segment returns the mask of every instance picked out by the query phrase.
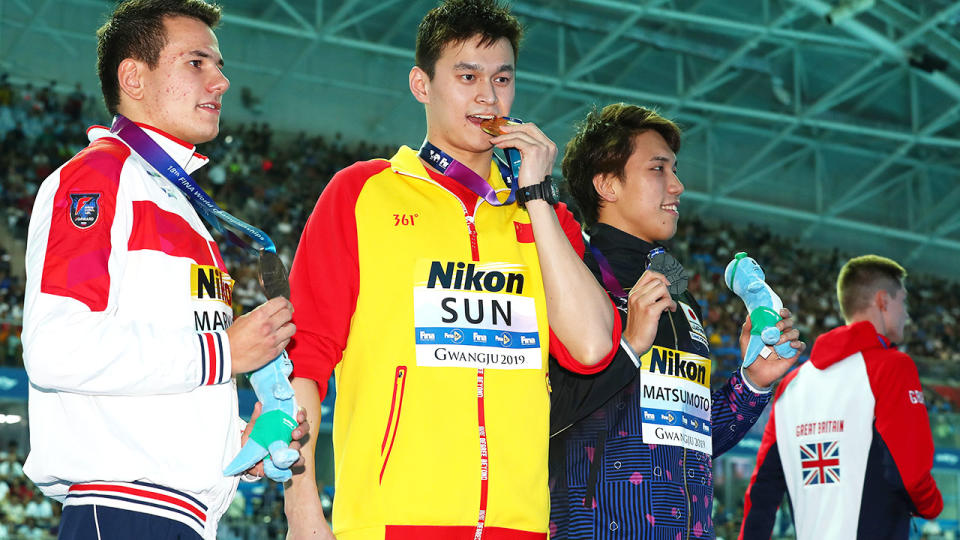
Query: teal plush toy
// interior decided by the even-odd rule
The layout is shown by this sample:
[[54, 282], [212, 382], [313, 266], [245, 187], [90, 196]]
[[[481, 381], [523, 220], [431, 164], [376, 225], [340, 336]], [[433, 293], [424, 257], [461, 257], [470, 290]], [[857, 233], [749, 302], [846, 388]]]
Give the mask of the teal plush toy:
[[[779, 313], [783, 306], [781, 299], [765, 281], [765, 275], [759, 264], [744, 252], [739, 252], [727, 266], [724, 273], [724, 280], [727, 286], [743, 300], [748, 311], [751, 322], [750, 338], [746, 349], [743, 353], [743, 368], [750, 367], [765, 346], [772, 346], [779, 341], [782, 332], [775, 326], [782, 318]], [[773, 348], [781, 358], [792, 358], [797, 352], [788, 341]]]
[[294, 397], [294, 392], [288, 378], [292, 370], [292, 363], [284, 350], [281, 355], [249, 375], [249, 379], [262, 406], [262, 412], [256, 421], [248, 439], [237, 455], [224, 471], [225, 475], [230, 476], [238, 474], [252, 467], [269, 454], [271, 458], [264, 460], [264, 471], [267, 477], [279, 483], [288, 480], [293, 475], [289, 469], [299, 458], [299, 452], [288, 447], [297, 424], [295, 419], [297, 407]]
[[[248, 438], [237, 455], [224, 470], [225, 475], [232, 476], [248, 470], [269, 454], [271, 459], [264, 460], [264, 471], [267, 477], [280, 483], [291, 478], [292, 474], [289, 469], [299, 458], [299, 452], [289, 447], [296, 424], [297, 406], [289, 379], [293, 365], [285, 350], [280, 355], [247, 376], [263, 408]], [[259, 265], [259, 279], [267, 298], [282, 296], [289, 299], [290, 292], [286, 268], [275, 252], [261, 251]]]

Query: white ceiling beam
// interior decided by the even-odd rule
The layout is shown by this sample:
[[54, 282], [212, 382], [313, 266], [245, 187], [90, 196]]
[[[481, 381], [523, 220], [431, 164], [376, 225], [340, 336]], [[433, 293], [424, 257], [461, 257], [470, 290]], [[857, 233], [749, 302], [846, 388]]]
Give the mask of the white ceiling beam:
[[887, 238], [912, 242], [922, 242], [926, 241], [933, 246], [950, 250], [954, 252], [960, 252], [960, 241], [946, 238], [941, 236], [933, 237], [912, 231], [843, 218], [823, 216], [815, 212], [777, 206], [764, 202], [759, 202], [729, 197], [721, 197], [714, 199], [711, 194], [688, 189], [682, 196], [683, 199], [699, 202], [711, 201], [718, 206], [741, 209], [762, 214], [789, 218], [812, 223], [817, 223], [834, 228], [854, 232], [868, 233]]
[[799, 12], [795, 7], [781, 14], [777, 19], [766, 26], [760, 31], [751, 36], [726, 58], [715, 66], [683, 95], [683, 100], [699, 96], [705, 92], [708, 85], [716, 78], [724, 74], [738, 59], [754, 49], [759, 43], [775, 29], [794, 20]]
[[[653, 8], [648, 10], [650, 19], [658, 21], [675, 21], [688, 23], [694, 26], [726, 31], [738, 35], [748, 34], [753, 35], [764, 31], [767, 25], [760, 23], [753, 23], [737, 18], [726, 18], [706, 15], [688, 10], [680, 10], [665, 8]], [[796, 41], [824, 44], [842, 48], [867, 50], [868, 46], [858, 40], [838, 37], [822, 33], [782, 28], [777, 28], [770, 31], [770, 37]], [[604, 7], [629, 11], [644, 9], [643, 4], [616, 0], [573, 0], [579, 4], [598, 7]]]
[[[904, 50], [901, 44], [878, 32], [854, 18], [849, 18], [833, 23], [839, 28], [871, 45], [880, 52], [899, 63], [906, 63], [909, 56], [908, 51]], [[960, 83], [940, 72], [930, 74], [920, 70], [916, 71], [929, 82], [955, 99], [960, 100]], [[960, 12], [960, 2], [954, 2], [929, 18], [914, 29], [908, 35], [919, 36], [956, 13]], [[821, 0], [790, 0], [796, 4], [804, 6], [817, 15], [824, 16], [829, 13], [833, 6]]]
[[285, 0], [274, 0], [274, 5], [278, 6], [289, 16], [304, 29], [307, 31], [313, 30], [313, 25], [309, 22], [294, 8]]

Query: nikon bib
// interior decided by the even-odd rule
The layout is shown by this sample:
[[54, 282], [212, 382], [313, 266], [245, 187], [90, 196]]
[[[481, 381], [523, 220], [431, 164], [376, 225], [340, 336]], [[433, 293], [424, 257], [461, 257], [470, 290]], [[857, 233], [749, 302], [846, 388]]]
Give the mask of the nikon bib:
[[710, 384], [711, 360], [695, 354], [657, 346], [653, 346], [641, 359], [641, 374], [642, 438], [645, 443], [680, 446], [708, 454], [712, 454], [711, 399]]
[[439, 261], [420, 259], [415, 265], [414, 288], [414, 308], [416, 360], [418, 366], [500, 369], [541, 369], [541, 348], [534, 297], [527, 295], [527, 287], [531, 287], [529, 270], [525, 265], [491, 262]]

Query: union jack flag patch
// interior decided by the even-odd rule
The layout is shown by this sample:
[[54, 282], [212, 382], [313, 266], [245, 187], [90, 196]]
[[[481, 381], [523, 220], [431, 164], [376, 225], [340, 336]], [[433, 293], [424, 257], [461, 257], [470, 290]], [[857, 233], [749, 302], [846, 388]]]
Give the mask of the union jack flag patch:
[[825, 441], [821, 442], [800, 445], [801, 471], [804, 486], [839, 483], [840, 477], [839, 441]]

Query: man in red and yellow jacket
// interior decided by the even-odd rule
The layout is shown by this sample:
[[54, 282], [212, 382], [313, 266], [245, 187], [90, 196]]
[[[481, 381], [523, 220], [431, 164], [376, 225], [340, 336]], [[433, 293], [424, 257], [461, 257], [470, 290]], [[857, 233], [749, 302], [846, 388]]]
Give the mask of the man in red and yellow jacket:
[[[508, 116], [512, 102], [520, 26], [508, 11], [487, 0], [452, 0], [429, 12], [418, 28], [416, 66], [410, 72], [410, 90], [427, 111], [427, 141], [419, 153], [403, 146], [392, 159], [358, 163], [338, 173], [323, 193], [307, 224], [290, 274], [298, 338], [292, 354], [298, 402], [306, 406], [311, 423], [319, 422], [319, 404], [334, 369], [338, 388], [333, 430], [336, 476], [334, 531], [339, 539], [440, 539], [546, 539], [549, 510], [547, 478], [549, 399], [547, 350], [569, 369], [588, 374], [605, 368], [619, 343], [619, 320], [604, 292], [581, 261], [583, 247], [576, 221], [548, 190], [557, 147], [533, 124], [503, 126], [495, 137], [483, 129], [491, 120]], [[330, 537], [317, 497], [311, 445], [306, 445], [308, 468], [285, 492], [291, 538]], [[516, 149], [523, 158], [518, 174], [493, 160], [493, 147]]]

